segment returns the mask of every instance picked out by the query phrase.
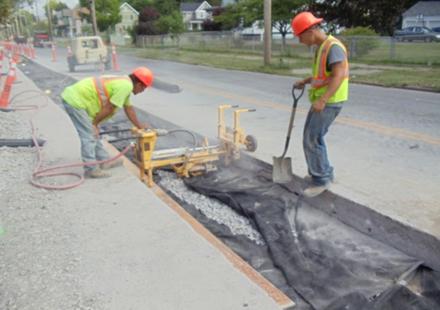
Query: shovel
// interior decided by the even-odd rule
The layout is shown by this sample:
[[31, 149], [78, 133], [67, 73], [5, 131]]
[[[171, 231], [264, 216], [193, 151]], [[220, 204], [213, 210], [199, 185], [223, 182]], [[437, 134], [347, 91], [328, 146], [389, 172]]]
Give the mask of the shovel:
[[287, 157], [286, 159], [285, 157], [289, 144], [294, 121], [295, 114], [297, 106], [299, 100], [302, 96], [304, 92], [305, 87], [302, 88], [298, 96], [295, 93], [295, 89], [293, 86], [292, 91], [293, 103], [291, 115], [289, 123], [285, 145], [284, 151], [281, 157], [273, 157], [273, 172], [272, 176], [273, 182], [282, 184], [291, 182], [293, 179], [292, 169], [291, 162], [291, 158]]

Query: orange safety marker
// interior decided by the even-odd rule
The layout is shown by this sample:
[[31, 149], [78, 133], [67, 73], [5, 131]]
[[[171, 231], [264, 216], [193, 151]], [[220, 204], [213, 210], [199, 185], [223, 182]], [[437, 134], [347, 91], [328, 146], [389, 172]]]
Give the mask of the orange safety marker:
[[52, 62], [56, 62], [56, 52], [55, 43], [52, 43], [51, 51], [52, 61]]
[[116, 49], [114, 44], [112, 44], [112, 60], [113, 68], [115, 71], [119, 71], [120, 69], [117, 59]]
[[3, 74], [3, 66], [4, 54], [4, 50], [2, 49], [0, 49], [0, 85], [1, 87], [1, 82]]
[[27, 57], [30, 58], [31, 58], [31, 49], [30, 45], [31, 46], [29, 42], [26, 46]]
[[36, 58], [35, 55], [35, 48], [33, 43], [31, 43], [31, 59], [35, 59]]
[[9, 72], [2, 92], [0, 98], [0, 108], [5, 108], [8, 106], [9, 102], [9, 98], [13, 82], [15, 81], [16, 76], [15, 62], [13, 58], [11, 61], [11, 67], [9, 68]]
[[16, 50], [14, 54], [11, 55], [10, 61], [10, 65], [11, 65], [11, 61], [12, 59], [15, 63], [16, 64], [21, 62], [21, 59], [20, 54], [18, 50]]
[[1, 76], [3, 73], [2, 69], [4, 57], [4, 50], [2, 49], [0, 49], [0, 79], [1, 77]]
[[15, 54], [16, 57], [12, 57], [12, 55], [9, 62], [9, 69], [8, 75], [9, 77], [9, 73], [10, 75], [12, 70], [13, 82], [15, 82], [17, 78], [16, 71], [16, 66], [20, 59], [18, 54]]

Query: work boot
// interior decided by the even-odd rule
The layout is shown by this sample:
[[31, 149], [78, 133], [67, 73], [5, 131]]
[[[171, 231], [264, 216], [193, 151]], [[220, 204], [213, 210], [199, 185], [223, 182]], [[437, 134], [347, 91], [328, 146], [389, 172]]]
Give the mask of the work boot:
[[123, 160], [124, 159], [120, 158], [119, 159], [112, 161], [101, 164], [100, 163], [100, 168], [103, 170], [107, 170], [113, 168], [118, 167], [123, 165]]
[[[305, 178], [303, 178], [305, 182], [311, 184], [313, 180], [312, 177], [313, 176], [307, 175], [305, 176], [303, 177]], [[333, 176], [330, 181], [332, 183], [336, 183], [334, 176]]]
[[304, 190], [303, 192], [304, 196], [309, 197], [309, 198], [318, 196], [326, 190], [330, 188], [330, 182], [323, 185], [311, 185]]
[[87, 178], [106, 178], [111, 177], [111, 174], [102, 170], [102, 169], [97, 168], [97, 169], [86, 171], [84, 175]]

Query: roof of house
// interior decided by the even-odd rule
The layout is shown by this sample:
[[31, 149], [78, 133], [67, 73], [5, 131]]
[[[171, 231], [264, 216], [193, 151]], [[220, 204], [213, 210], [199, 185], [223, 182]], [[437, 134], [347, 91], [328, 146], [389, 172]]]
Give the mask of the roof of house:
[[190, 2], [184, 2], [180, 3], [180, 10], [183, 11], [191, 11], [191, 12], [195, 11], [202, 5], [204, 1], [200, 2], [194, 3], [193, 2], [189, 3]]
[[125, 2], [120, 6], [120, 9], [124, 7], [126, 7], [132, 11], [137, 15], [139, 15], [139, 12], [130, 5], [129, 3]]
[[402, 14], [403, 17], [416, 16], [422, 15], [425, 16], [440, 16], [440, 1], [421, 1], [419, 2], [418, 2]]

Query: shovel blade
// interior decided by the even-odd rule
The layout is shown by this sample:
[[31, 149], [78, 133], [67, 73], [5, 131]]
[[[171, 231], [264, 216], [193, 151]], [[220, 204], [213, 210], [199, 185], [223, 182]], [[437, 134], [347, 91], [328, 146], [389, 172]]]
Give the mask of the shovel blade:
[[272, 178], [274, 183], [278, 183], [282, 184], [291, 182], [293, 179], [291, 160], [291, 158], [279, 157], [273, 157], [273, 171]]

